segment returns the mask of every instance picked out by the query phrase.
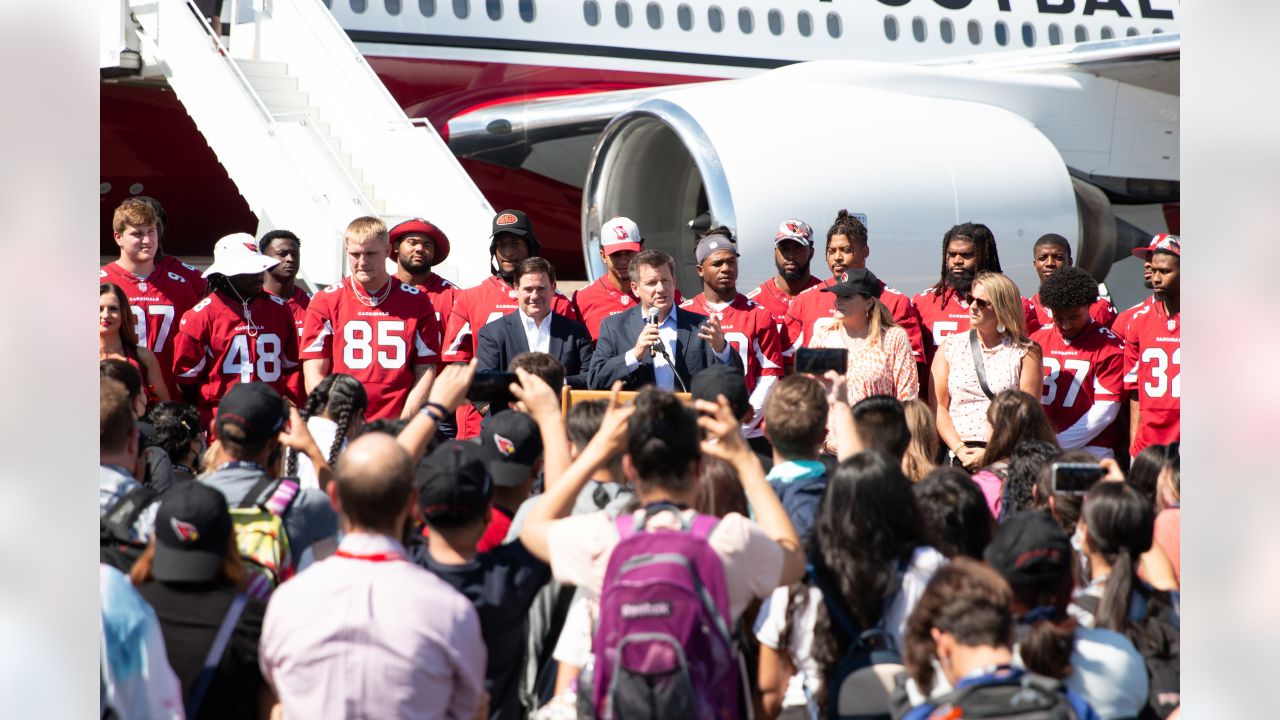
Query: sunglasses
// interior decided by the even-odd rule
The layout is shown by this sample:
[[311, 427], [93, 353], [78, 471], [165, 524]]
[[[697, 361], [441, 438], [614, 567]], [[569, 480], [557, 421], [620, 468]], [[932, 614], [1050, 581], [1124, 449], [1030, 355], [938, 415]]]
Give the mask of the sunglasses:
[[986, 310], [991, 310], [993, 307], [989, 300], [975, 297], [971, 294], [966, 294], [964, 297], [965, 302], [970, 305], [976, 305], [979, 309]]

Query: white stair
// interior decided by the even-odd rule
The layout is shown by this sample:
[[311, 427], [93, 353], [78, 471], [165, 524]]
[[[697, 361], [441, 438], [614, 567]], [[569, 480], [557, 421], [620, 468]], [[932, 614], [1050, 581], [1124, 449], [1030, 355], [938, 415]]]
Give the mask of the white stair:
[[259, 220], [258, 232], [287, 227], [304, 239], [300, 275], [313, 285], [323, 286], [341, 279], [347, 269], [341, 240], [347, 223], [361, 215], [380, 215], [390, 226], [408, 217], [426, 216], [454, 240], [448, 262], [436, 270], [463, 285], [475, 284], [488, 275], [487, 237], [493, 210], [432, 127], [408, 119], [320, 0], [229, 0], [223, 19], [232, 19], [230, 49], [220, 46], [186, 0], [117, 0], [127, 6], [142, 49], [143, 63], [160, 70]]

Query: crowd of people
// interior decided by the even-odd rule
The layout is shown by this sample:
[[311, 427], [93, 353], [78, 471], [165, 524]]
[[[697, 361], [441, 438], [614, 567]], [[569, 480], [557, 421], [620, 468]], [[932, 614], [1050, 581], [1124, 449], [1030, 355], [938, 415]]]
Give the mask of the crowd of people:
[[[506, 209], [493, 217], [489, 279], [464, 290], [432, 270], [449, 256], [450, 239], [430, 221], [356, 218], [344, 232], [349, 276], [311, 295], [297, 280], [304, 240], [286, 230], [222, 237], [204, 272], [164, 253], [165, 210], [154, 198], [132, 197], [116, 208], [112, 230], [121, 255], [100, 272], [100, 424], [101, 688], [104, 717], [131, 718], [776, 718], [1002, 717], [1169, 718], [1179, 711], [1179, 567], [1180, 239], [1160, 234], [1137, 251], [1151, 297], [1119, 314], [1072, 258], [1068, 239], [1048, 233], [1032, 249], [1040, 284], [1029, 298], [1002, 272], [994, 236], [984, 224], [962, 223], [944, 233], [938, 282], [911, 297], [887, 285], [868, 268], [869, 239], [864, 219], [841, 209], [823, 238], [802, 220], [781, 221], [773, 241], [777, 274], [745, 293], [738, 290], [739, 241], [728, 226], [702, 232], [691, 252], [703, 290], [685, 298], [675, 284], [675, 257], [646, 245], [635, 221], [614, 217], [601, 230], [602, 277], [566, 297], [525, 213]], [[810, 266], [821, 243], [830, 277], [818, 279]]]

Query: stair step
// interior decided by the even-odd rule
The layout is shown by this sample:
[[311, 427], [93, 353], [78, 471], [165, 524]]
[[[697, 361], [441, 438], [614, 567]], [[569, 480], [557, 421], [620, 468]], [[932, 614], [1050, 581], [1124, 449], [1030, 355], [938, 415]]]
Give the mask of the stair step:
[[281, 62], [245, 59], [236, 59], [235, 61], [242, 73], [251, 78], [256, 77], [288, 77], [288, 67], [286, 63]]
[[297, 79], [289, 76], [259, 75], [254, 76], [246, 75], [246, 78], [254, 89], [259, 92], [275, 91], [282, 92], [299, 91], [299, 85]]
[[274, 113], [281, 112], [297, 112], [309, 108], [307, 93], [295, 91], [259, 91], [258, 94], [264, 105]]

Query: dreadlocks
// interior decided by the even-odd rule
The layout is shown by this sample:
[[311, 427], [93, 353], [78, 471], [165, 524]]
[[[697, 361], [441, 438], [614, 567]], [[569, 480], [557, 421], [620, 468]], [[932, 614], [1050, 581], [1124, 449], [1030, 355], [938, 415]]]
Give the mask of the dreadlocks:
[[[1002, 272], [994, 236], [990, 229], [982, 224], [969, 222], [953, 226], [944, 236], [942, 246], [942, 256], [940, 277], [936, 287], [940, 293], [947, 287], [951, 287], [960, 292], [967, 292], [977, 274], [984, 272]], [[966, 273], [958, 277], [948, 272], [947, 254], [949, 245], [953, 241], [964, 241], [972, 243], [975, 255], [976, 265], [972, 273]]]

